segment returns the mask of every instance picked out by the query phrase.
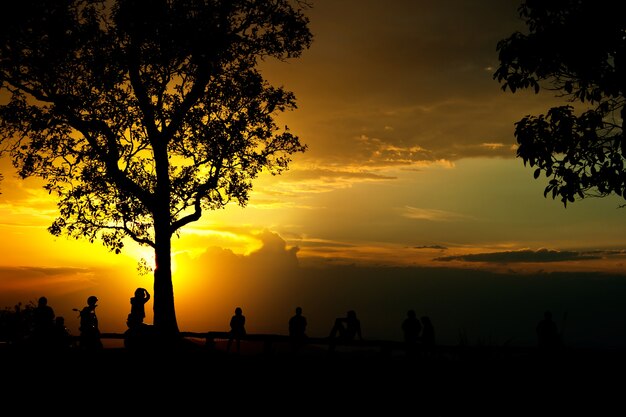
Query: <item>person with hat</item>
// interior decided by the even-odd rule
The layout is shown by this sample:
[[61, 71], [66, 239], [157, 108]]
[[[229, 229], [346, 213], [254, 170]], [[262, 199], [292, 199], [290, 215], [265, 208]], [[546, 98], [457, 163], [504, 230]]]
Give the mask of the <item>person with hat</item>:
[[103, 347], [100, 337], [100, 331], [98, 325], [98, 319], [95, 311], [97, 304], [98, 298], [92, 295], [87, 298], [87, 305], [80, 312], [80, 325], [79, 329], [80, 333], [80, 339], [79, 348], [86, 350], [97, 350]]

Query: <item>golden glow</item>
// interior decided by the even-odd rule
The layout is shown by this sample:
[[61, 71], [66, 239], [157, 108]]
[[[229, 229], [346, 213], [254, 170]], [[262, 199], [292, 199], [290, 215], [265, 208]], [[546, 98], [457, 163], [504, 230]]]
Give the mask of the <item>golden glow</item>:
[[[181, 330], [226, 330], [234, 308], [240, 304], [249, 318], [250, 331], [281, 331], [296, 302], [306, 300], [331, 314], [342, 314], [362, 287], [339, 294], [334, 286], [380, 271], [369, 267], [428, 267], [522, 274], [539, 271], [596, 272], [623, 272], [626, 229], [620, 198], [594, 199], [577, 202], [566, 209], [558, 202], [543, 197], [544, 184], [515, 157], [514, 123], [528, 114], [540, 114], [560, 100], [542, 95], [503, 93], [490, 74], [496, 62], [494, 34], [504, 28], [500, 17], [507, 15], [513, 28], [518, 23], [515, 7], [503, 1], [489, 15], [474, 7], [459, 15], [441, 2], [404, 2], [399, 9], [384, 2], [327, 1], [312, 8], [311, 23], [317, 40], [302, 58], [289, 63], [264, 62], [263, 73], [273, 83], [295, 91], [299, 110], [279, 116], [279, 126], [286, 125], [309, 146], [307, 153], [295, 155], [289, 171], [280, 176], [262, 175], [255, 181], [247, 207], [230, 204], [222, 210], [203, 213], [202, 219], [183, 228], [172, 240], [172, 267], [177, 317]], [[154, 267], [154, 253], [128, 240], [121, 255], [115, 255], [98, 243], [52, 237], [45, 230], [56, 216], [55, 198], [41, 189], [41, 180], [17, 180], [9, 159], [0, 157], [0, 237], [0, 307], [33, 300], [45, 293], [58, 314], [66, 316], [68, 325], [76, 332], [77, 321], [71, 309], [84, 305], [87, 295], [98, 294], [102, 331], [124, 331], [130, 298], [137, 287], [152, 288], [152, 275], [140, 275], [136, 266], [141, 257]], [[592, 259], [551, 262], [479, 262], [435, 260], [439, 257], [545, 248], [562, 251], [612, 250]], [[383, 283], [371, 292], [371, 297], [387, 297]], [[338, 16], [356, 16], [344, 26], [336, 24]], [[152, 300], [147, 306], [147, 322], [152, 322]], [[367, 306], [390, 300], [373, 298]], [[336, 281], [323, 282], [328, 273]], [[321, 317], [315, 325], [325, 330]], [[375, 276], [377, 284], [388, 277]]]

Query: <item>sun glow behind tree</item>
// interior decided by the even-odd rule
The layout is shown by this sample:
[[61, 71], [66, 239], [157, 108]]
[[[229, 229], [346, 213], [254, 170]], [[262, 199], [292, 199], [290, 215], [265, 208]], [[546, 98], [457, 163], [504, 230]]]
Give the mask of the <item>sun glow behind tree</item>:
[[154, 292], [155, 327], [169, 336], [177, 332], [171, 273], [171, 238], [182, 227], [201, 218], [203, 211], [219, 209], [232, 201], [245, 206], [254, 180], [264, 169], [277, 175], [287, 168], [291, 155], [306, 149], [288, 129], [276, 126], [274, 114], [295, 108], [295, 94], [269, 84], [256, 68], [259, 60], [267, 58], [287, 59], [297, 57], [312, 42], [307, 22], [298, 2], [242, 0], [230, 2], [185, 0], [66, 1], [56, 2], [36, 0], [22, 2], [3, 14], [0, 51], [0, 81], [12, 98], [0, 108], [3, 149], [10, 154], [22, 178], [37, 176], [46, 180], [45, 189], [59, 196], [59, 216], [49, 229], [52, 234], [103, 241], [112, 251], [121, 252], [125, 236], [155, 249]]

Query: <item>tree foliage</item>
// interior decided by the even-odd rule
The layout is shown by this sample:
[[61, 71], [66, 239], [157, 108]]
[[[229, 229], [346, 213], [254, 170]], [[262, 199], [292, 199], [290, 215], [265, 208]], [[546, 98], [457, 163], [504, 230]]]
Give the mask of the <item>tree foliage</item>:
[[22, 178], [37, 176], [46, 180], [45, 189], [58, 196], [59, 216], [48, 229], [52, 234], [99, 240], [116, 252], [121, 251], [125, 236], [155, 249], [157, 269], [165, 273], [163, 289], [158, 285], [159, 277], [155, 274], [155, 324], [164, 316], [157, 311], [162, 299], [172, 306], [165, 315], [174, 315], [171, 293], [170, 237], [186, 224], [198, 220], [204, 211], [222, 208], [230, 202], [246, 205], [253, 181], [263, 169], [277, 175], [287, 168], [292, 154], [306, 150], [296, 135], [276, 125], [275, 114], [296, 108], [294, 93], [268, 83], [257, 68], [259, 61], [268, 58], [283, 60], [299, 56], [310, 44], [312, 37], [300, 1], [280, 0], [23, 0], [0, 6], [0, 88], [9, 96], [8, 103], [0, 105], [0, 139]]
[[559, 197], [564, 204], [589, 196], [605, 196], [613, 193], [626, 198], [626, 172], [624, 168], [626, 145], [624, 135], [626, 78], [626, 20], [613, 3], [605, 0], [525, 0], [518, 10], [528, 29], [527, 33], [517, 32], [497, 44], [500, 64], [493, 77], [513, 93], [520, 89], [550, 90], [569, 100], [566, 105], [549, 109], [546, 114], [525, 117], [515, 124], [515, 135], [519, 145], [516, 155], [535, 169], [533, 177], [538, 178], [543, 173], [550, 179], [543, 195], [551, 194], [553, 198]]

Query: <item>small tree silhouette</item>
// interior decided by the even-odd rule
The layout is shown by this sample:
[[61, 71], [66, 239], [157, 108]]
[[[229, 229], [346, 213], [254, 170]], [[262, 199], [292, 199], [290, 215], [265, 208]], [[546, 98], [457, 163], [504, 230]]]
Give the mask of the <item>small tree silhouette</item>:
[[275, 175], [287, 169], [291, 155], [306, 148], [287, 128], [279, 129], [274, 120], [276, 113], [296, 108], [294, 94], [267, 82], [257, 68], [258, 61], [270, 57], [282, 60], [299, 56], [312, 40], [304, 12], [305, 2], [282, 0], [58, 0], [24, 0], [3, 8], [0, 19], [0, 88], [9, 93], [10, 101], [0, 106], [0, 139], [22, 178], [37, 176], [47, 181], [45, 188], [59, 197], [58, 206], [60, 215], [48, 229], [53, 234], [101, 241], [118, 254], [122, 249], [125, 236], [154, 249], [154, 325], [163, 335], [178, 335], [171, 272], [170, 238], [184, 226], [199, 219], [205, 210], [220, 209], [233, 200], [244, 207], [254, 178], [264, 169]]

